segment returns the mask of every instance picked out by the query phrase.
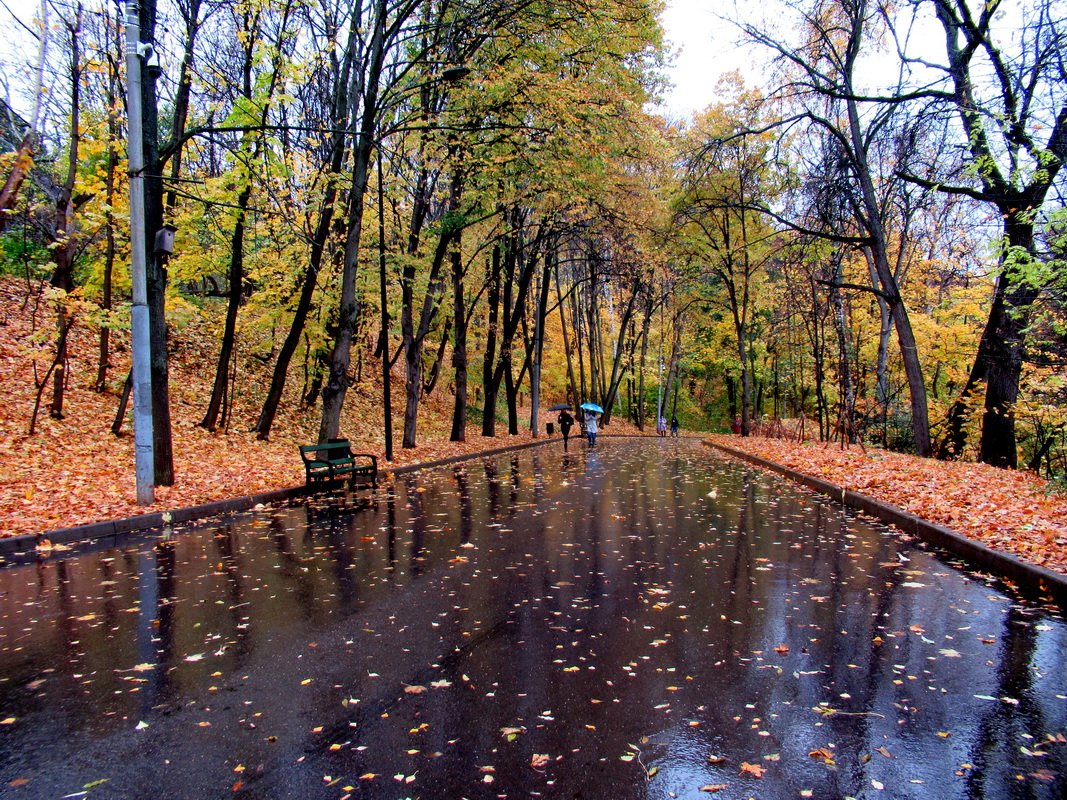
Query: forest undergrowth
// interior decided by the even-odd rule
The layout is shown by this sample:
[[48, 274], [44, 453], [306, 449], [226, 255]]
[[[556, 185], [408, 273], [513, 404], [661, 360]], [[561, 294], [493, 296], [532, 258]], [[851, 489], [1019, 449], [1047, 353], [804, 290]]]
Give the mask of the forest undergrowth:
[[[99, 332], [89, 323], [76, 322], [71, 335], [63, 419], [49, 415], [50, 384], [42, 393], [32, 436], [29, 432], [39, 389], [52, 360], [53, 317], [35, 288], [11, 279], [0, 284], [0, 454], [0, 536], [41, 533], [65, 527], [188, 506], [301, 485], [304, 477], [296, 446], [316, 440], [320, 409], [303, 407], [298, 398], [302, 385], [301, 366], [294, 364], [286, 395], [269, 441], [259, 441], [251, 431], [269, 380], [268, 361], [248, 356], [241, 358], [227, 430], [211, 432], [198, 426], [210, 389], [217, 349], [216, 328], [207, 316], [172, 330], [171, 393], [176, 484], [156, 489], [156, 504], [146, 507], [135, 504], [133, 435], [128, 418], [119, 437], [110, 432], [129, 365], [128, 335], [114, 332], [106, 391], [96, 392]], [[711, 438], [891, 503], [1032, 562], [1067, 573], [1067, 497], [1030, 473], [1004, 470], [973, 463], [947, 463], [877, 450], [752, 437], [715, 436]], [[403, 389], [399, 363], [393, 375], [394, 461], [384, 463], [380, 365], [367, 351], [360, 382], [348, 392], [341, 430], [359, 450], [378, 454], [381, 468], [426, 462], [529, 441], [529, 409], [522, 410], [520, 435], [508, 436], [506, 423], [498, 422], [496, 438], [482, 437], [479, 425], [469, 424], [465, 443], [449, 442], [453, 396], [440, 384], [420, 408], [418, 448], [401, 449]], [[640, 433], [626, 420], [614, 419], [606, 434]], [[563, 398], [542, 397], [546, 406]]]

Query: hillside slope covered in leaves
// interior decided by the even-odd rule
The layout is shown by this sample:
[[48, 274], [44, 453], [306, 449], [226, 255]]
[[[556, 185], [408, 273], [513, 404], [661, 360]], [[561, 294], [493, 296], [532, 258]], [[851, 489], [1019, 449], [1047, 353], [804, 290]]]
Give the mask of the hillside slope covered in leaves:
[[[214, 319], [207, 313], [172, 329], [171, 388], [176, 481], [172, 487], [157, 487], [154, 506], [137, 506], [134, 481], [134, 445], [129, 411], [120, 437], [110, 433], [129, 365], [128, 334], [114, 330], [107, 392], [96, 393], [97, 346], [95, 325], [76, 323], [71, 334], [64, 419], [51, 419], [46, 406], [49, 389], [35, 419], [35, 434], [29, 435], [39, 381], [45, 376], [54, 353], [47, 336], [54, 331], [54, 318], [36, 287], [9, 280], [0, 284], [0, 439], [0, 536], [20, 535], [192, 505], [301, 485], [305, 475], [296, 447], [316, 441], [321, 409], [300, 406], [301, 376], [292, 374], [282, 409], [269, 441], [258, 441], [251, 431], [271, 374], [254, 358], [242, 358], [231, 424], [226, 431], [212, 433], [198, 426], [211, 388], [212, 371], [203, 367], [215, 359], [218, 346]], [[452, 396], [440, 386], [420, 408], [420, 444], [412, 450], [399, 447], [404, 406], [399, 365], [393, 374], [394, 466], [477, 452], [529, 440], [528, 430], [517, 436], [503, 434], [486, 439], [472, 421], [464, 443], [449, 442]], [[361, 380], [347, 395], [341, 433], [353, 441], [356, 450], [377, 453], [380, 469], [385, 468], [380, 362], [367, 354]], [[611, 424], [613, 432], [633, 432], [621, 419]]]
[[1067, 496], [1031, 473], [1001, 469], [983, 464], [937, 461], [876, 449], [842, 448], [836, 443], [807, 443], [758, 437], [714, 436], [710, 441], [734, 448], [901, 508], [927, 520], [949, 528], [990, 547], [1056, 571], [1067, 573]]

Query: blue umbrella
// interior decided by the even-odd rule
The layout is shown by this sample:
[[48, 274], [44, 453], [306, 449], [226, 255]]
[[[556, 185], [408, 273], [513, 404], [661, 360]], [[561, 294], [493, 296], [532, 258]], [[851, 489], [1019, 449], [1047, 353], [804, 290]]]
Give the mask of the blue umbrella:
[[604, 412], [601, 406], [593, 403], [585, 403], [580, 406], [581, 410], [591, 411], [596, 413], [603, 414]]

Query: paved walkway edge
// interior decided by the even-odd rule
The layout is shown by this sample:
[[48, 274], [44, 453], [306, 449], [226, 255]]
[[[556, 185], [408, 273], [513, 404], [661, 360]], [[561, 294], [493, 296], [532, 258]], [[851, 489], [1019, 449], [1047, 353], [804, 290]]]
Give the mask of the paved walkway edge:
[[1050, 599], [1063, 609], [1067, 609], [1067, 576], [1025, 561], [1011, 554], [994, 549], [943, 526], [933, 523], [895, 506], [836, 485], [726, 445], [705, 441], [706, 445], [750, 463], [779, 474], [829, 497], [849, 507], [867, 514], [949, 552], [977, 567], [1007, 580], [1028, 596], [1042, 600]]
[[[53, 544], [69, 545], [76, 542], [97, 541], [113, 538], [116, 545], [124, 535], [145, 532], [191, 521], [243, 512], [261, 506], [286, 502], [313, 493], [304, 485], [182, 508], [54, 530], [42, 533], [0, 538], [0, 564], [7, 557], [24, 556], [37, 550], [39, 543], [46, 539]], [[394, 467], [387, 466], [380, 471], [384, 474], [394, 475], [447, 465], [477, 458], [494, 456], [550, 443], [552, 438], [544, 438], [505, 446], [475, 453]]]

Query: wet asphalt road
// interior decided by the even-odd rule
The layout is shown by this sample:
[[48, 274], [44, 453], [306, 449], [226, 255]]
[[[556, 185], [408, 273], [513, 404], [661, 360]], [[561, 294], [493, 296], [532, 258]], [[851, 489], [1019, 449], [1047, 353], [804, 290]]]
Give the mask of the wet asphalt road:
[[0, 570], [0, 794], [5, 797], [176, 798], [798, 798], [1061, 798], [1067, 792], [1067, 624], [885, 528], [864, 522], [805, 490], [716, 456], [693, 441], [602, 439], [598, 449], [546, 447], [403, 476], [374, 494], [267, 509], [109, 548], [58, 554], [46, 561]]

